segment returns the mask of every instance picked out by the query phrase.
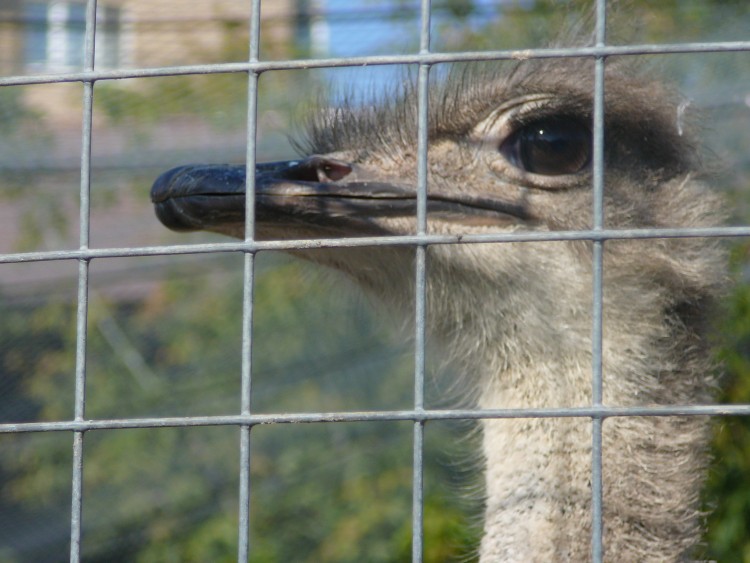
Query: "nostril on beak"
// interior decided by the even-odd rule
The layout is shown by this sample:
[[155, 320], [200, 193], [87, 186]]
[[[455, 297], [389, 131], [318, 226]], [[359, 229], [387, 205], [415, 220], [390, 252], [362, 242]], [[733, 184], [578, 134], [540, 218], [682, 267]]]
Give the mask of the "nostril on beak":
[[290, 180], [294, 180], [325, 183], [338, 181], [351, 174], [353, 168], [351, 164], [338, 160], [321, 156], [312, 156], [302, 161], [298, 162], [283, 172], [283, 177]]
[[330, 181], [335, 182], [340, 180], [349, 175], [352, 171], [352, 166], [344, 162], [331, 159], [321, 159], [321, 161], [318, 165], [317, 169], [318, 173], [318, 178], [320, 182]]

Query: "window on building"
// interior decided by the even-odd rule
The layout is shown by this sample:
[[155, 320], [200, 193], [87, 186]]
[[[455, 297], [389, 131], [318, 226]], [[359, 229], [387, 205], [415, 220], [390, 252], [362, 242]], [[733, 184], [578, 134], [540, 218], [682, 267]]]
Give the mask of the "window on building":
[[[26, 68], [37, 71], [72, 71], [81, 69], [83, 65], [85, 30], [85, 4], [77, 2], [57, 1], [53, 2], [27, 2], [24, 6], [25, 31], [24, 36], [24, 55]], [[95, 64], [97, 68], [115, 68], [119, 62], [120, 26], [120, 9], [99, 5], [97, 13], [96, 56]]]

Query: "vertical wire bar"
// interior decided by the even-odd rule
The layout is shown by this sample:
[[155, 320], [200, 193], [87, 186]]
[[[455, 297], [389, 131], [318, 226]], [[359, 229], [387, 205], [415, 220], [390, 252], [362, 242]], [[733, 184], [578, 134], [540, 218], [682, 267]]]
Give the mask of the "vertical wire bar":
[[[243, 317], [242, 324], [241, 415], [249, 415], [251, 411], [252, 397], [252, 337], [254, 290], [254, 276], [255, 254], [247, 251], [244, 255]], [[248, 78], [246, 172], [245, 242], [253, 242], [255, 232], [255, 178], [256, 158], [257, 96], [259, 73], [250, 71]], [[238, 538], [238, 561], [244, 562], [248, 560], [250, 548], [250, 479], [251, 429], [250, 425], [240, 425], [239, 523]], [[252, 0], [249, 27], [249, 62], [257, 62], [259, 57], [260, 21], [260, 0]]]
[[[417, 104], [418, 136], [417, 167], [417, 234], [424, 235], [427, 231], [427, 191], [428, 145], [429, 81], [430, 66], [420, 62], [418, 75]], [[424, 407], [425, 350], [426, 344], [426, 245], [420, 244], [416, 248], [415, 309], [415, 373], [414, 377], [415, 391], [414, 402], [416, 412], [422, 412]], [[423, 475], [424, 463], [423, 459], [424, 421], [416, 421], [414, 425], [413, 448], [412, 550], [412, 562], [417, 563], [423, 560], [423, 519], [424, 505], [423, 496], [424, 484]], [[421, 5], [420, 54], [429, 54], [430, 44], [431, 0], [422, 0]]]
[[[593, 133], [593, 231], [599, 231], [603, 228], [604, 152], [604, 117], [605, 57], [597, 57], [595, 61]], [[602, 405], [603, 393], [602, 372], [603, 323], [603, 241], [594, 241], [592, 256], [593, 265], [592, 290], [592, 402], [594, 406]], [[603, 417], [593, 417], [592, 423], [592, 560], [596, 563], [601, 563], [603, 556], [603, 489], [602, 466], [602, 435]], [[606, 9], [605, 0], [597, 0], [596, 9], [596, 47], [604, 47], [606, 38]]]
[[[85, 412], [86, 363], [89, 272], [89, 259], [81, 258], [79, 262], [78, 275], [78, 295], [76, 325], [76, 357], [74, 417], [76, 421], [83, 421]], [[85, 81], [83, 85], [83, 101], [80, 194], [79, 221], [79, 246], [82, 251], [88, 249], [90, 234], [90, 183], [93, 98], [94, 81]], [[76, 563], [80, 560], [82, 528], [83, 490], [83, 451], [84, 431], [73, 431], [73, 459], [71, 493], [71, 516], [70, 561]], [[84, 71], [93, 71], [95, 58], [96, 0], [88, 0], [86, 8], [86, 26], [84, 46]]]

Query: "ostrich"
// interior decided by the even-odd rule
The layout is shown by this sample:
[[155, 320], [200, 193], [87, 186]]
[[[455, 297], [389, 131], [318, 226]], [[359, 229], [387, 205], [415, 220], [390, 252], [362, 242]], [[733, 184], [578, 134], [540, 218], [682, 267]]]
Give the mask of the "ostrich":
[[[428, 232], [454, 235], [585, 229], [592, 227], [592, 124], [593, 61], [579, 59], [463, 66], [431, 89], [429, 101]], [[591, 405], [592, 242], [531, 242], [431, 245], [428, 255], [427, 328], [461, 369], [467, 396], [481, 408], [563, 407]], [[722, 286], [724, 258], [719, 246], [708, 239], [607, 240], [603, 260], [603, 400], [610, 406], [710, 403], [715, 382], [705, 336], [705, 313]], [[257, 240], [414, 234], [417, 168], [415, 103], [413, 89], [408, 88], [375, 107], [343, 107], [312, 118], [300, 161], [259, 165], [256, 171]], [[580, 418], [482, 419], [482, 449], [486, 494], [480, 561], [531, 562], [591, 560], [591, 421]], [[606, 561], [683, 561], [701, 539], [699, 496], [707, 459], [708, 421], [702, 417], [612, 417], [603, 424], [603, 488], [604, 548]], [[605, 76], [605, 226], [611, 228], [710, 226], [722, 220], [721, 201], [700, 179], [701, 166], [694, 135], [680, 123], [680, 99], [670, 89], [623, 64], [608, 64]], [[157, 215], [165, 226], [180, 231], [202, 229], [244, 238], [244, 166], [191, 164], [162, 173], [151, 189]], [[339, 270], [396, 311], [413, 311], [415, 250], [406, 246], [379, 246], [366, 250], [355, 248], [295, 250], [292, 254]]]

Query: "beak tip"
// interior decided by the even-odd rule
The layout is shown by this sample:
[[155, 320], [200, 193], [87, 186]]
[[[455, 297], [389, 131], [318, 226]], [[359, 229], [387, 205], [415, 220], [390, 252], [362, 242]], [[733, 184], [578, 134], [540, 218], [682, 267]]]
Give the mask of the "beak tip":
[[162, 203], [169, 199], [173, 191], [173, 185], [174, 179], [182, 173], [188, 166], [181, 166], [169, 170], [161, 174], [153, 183], [150, 194], [152, 203], [157, 204]]
[[178, 231], [210, 230], [219, 223], [237, 222], [244, 221], [245, 167], [233, 165], [183, 165], [164, 172], [153, 183], [150, 194], [157, 218], [165, 226], [171, 230]]
[[179, 166], [162, 173], [154, 182], [151, 189], [151, 200], [154, 205], [155, 214], [161, 223], [171, 230], [184, 232], [196, 230], [187, 219], [182, 211], [173, 198], [175, 194], [175, 181], [182, 176], [183, 172], [192, 167], [189, 166]]
[[169, 199], [159, 202], [155, 202], [154, 209], [156, 215], [159, 221], [166, 227], [171, 230], [181, 232], [186, 232], [200, 230], [200, 226], [193, 226], [188, 218], [180, 207], [176, 205], [174, 200]]

